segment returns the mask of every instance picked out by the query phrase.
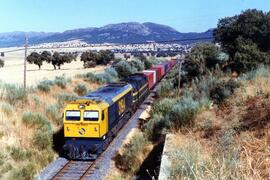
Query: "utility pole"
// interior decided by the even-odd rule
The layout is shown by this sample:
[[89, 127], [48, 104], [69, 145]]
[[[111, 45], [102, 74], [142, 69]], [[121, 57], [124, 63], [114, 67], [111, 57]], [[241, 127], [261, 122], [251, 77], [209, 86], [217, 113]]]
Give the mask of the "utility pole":
[[24, 65], [24, 90], [26, 90], [26, 68], [27, 56], [28, 42], [28, 38], [26, 34], [25, 39], [25, 50]]

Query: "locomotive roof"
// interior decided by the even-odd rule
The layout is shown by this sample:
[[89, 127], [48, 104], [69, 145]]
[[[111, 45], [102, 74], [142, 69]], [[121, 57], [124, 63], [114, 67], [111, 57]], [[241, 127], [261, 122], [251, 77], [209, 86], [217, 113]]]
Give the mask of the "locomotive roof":
[[119, 97], [122, 93], [127, 92], [132, 89], [130, 85], [126, 83], [121, 82], [119, 83], [112, 83], [98, 89], [99, 90], [94, 91], [83, 97], [80, 99], [85, 99], [97, 101], [104, 101], [108, 103], [110, 105], [117, 101]]

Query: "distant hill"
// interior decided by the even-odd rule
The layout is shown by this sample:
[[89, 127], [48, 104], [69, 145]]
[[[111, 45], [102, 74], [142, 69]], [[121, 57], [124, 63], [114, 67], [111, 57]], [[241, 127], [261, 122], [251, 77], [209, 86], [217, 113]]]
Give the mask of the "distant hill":
[[147, 23], [128, 22], [128, 23], [111, 24], [98, 28], [93, 27], [89, 28], [84, 28], [65, 31], [61, 33], [30, 32], [18, 32], [0, 33], [0, 47], [22, 46], [26, 33], [28, 36], [30, 44], [36, 44], [54, 42], [62, 42], [66, 41], [79, 39], [88, 43], [123, 43], [121, 44], [130, 43], [138, 43], [148, 41], [165, 41], [169, 40], [190, 39], [199, 38], [212, 37], [212, 29], [205, 32], [199, 33], [182, 33], [177, 31], [169, 26], [147, 22]]

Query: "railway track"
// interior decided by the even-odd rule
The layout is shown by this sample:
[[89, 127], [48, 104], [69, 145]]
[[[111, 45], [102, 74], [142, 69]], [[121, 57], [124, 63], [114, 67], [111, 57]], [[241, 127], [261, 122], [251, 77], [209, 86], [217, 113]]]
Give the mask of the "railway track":
[[89, 178], [96, 168], [95, 165], [98, 160], [92, 161], [74, 161], [72, 160], [67, 162], [52, 178], [52, 180], [60, 180], [67, 179], [72, 180], [89, 179]]

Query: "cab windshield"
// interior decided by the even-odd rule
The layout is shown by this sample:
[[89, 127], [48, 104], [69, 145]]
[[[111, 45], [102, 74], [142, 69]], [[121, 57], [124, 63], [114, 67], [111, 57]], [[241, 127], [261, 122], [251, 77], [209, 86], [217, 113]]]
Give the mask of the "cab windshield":
[[84, 120], [87, 121], [98, 121], [99, 117], [99, 115], [98, 111], [84, 111]]
[[75, 121], [80, 121], [80, 111], [66, 111], [66, 120]]

